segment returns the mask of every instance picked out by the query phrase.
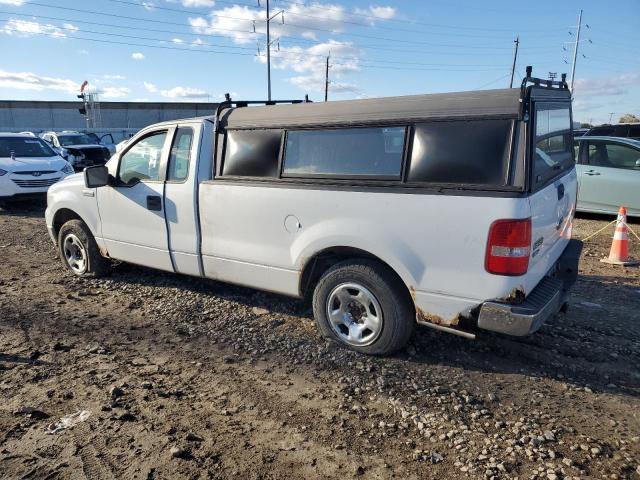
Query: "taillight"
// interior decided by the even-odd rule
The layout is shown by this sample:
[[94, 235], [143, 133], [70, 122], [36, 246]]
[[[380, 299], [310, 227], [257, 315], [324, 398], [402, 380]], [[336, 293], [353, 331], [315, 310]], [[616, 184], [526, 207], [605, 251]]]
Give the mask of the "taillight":
[[485, 267], [488, 272], [494, 274], [513, 276], [522, 275], [527, 273], [531, 248], [531, 219], [506, 219], [494, 221], [490, 228], [486, 253]]

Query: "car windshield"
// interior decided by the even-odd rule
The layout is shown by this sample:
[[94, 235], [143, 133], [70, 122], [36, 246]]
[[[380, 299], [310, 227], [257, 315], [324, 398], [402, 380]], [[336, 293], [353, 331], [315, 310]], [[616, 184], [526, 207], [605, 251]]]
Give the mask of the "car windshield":
[[96, 144], [96, 141], [87, 135], [83, 134], [76, 134], [72, 135], [58, 135], [59, 144], [63, 146], [75, 145], [79, 145]]
[[38, 138], [30, 137], [0, 137], [0, 157], [9, 157], [13, 154], [14, 157], [28, 158], [29, 157], [52, 157], [57, 155], [44, 141]]

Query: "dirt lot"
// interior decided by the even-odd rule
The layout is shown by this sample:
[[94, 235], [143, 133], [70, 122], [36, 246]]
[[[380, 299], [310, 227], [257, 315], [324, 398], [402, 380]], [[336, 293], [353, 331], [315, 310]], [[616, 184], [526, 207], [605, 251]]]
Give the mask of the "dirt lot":
[[[587, 243], [569, 312], [526, 340], [485, 334], [472, 341], [420, 328], [407, 350], [390, 358], [370, 358], [339, 349], [317, 336], [308, 306], [302, 302], [214, 282], [166, 274], [122, 264], [105, 280], [80, 280], [64, 270], [47, 235], [41, 206], [21, 205], [0, 214], [0, 478], [244, 478], [496, 478], [640, 478], [640, 269], [605, 266], [598, 261], [608, 252], [612, 230]], [[605, 225], [608, 218], [578, 218], [575, 236], [581, 238]], [[69, 428], [55, 428], [62, 417], [82, 411], [84, 420]], [[640, 244], [634, 242], [630, 253], [640, 259]]]

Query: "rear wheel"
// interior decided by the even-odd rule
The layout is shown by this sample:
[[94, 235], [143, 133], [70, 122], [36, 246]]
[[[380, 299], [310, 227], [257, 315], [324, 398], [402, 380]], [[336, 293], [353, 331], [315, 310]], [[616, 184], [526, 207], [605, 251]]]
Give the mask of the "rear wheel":
[[102, 256], [99, 251], [98, 247], [93, 236], [86, 225], [80, 220], [75, 219], [67, 222], [61, 227], [58, 236], [58, 248], [61, 259], [67, 268], [76, 275], [81, 276], [100, 277], [109, 273], [110, 269], [110, 261]]
[[378, 355], [388, 354], [404, 347], [412, 335], [415, 324], [415, 317], [410, 298], [402, 282], [392, 270], [378, 262], [367, 260], [352, 260], [337, 264], [324, 273], [315, 288], [313, 298], [313, 307], [315, 319], [320, 330], [324, 335], [351, 349], [364, 353]]

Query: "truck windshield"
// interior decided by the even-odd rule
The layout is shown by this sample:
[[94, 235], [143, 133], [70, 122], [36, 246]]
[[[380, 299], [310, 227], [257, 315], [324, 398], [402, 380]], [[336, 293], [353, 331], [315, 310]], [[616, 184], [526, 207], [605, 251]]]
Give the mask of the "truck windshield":
[[574, 163], [573, 148], [573, 141], [571, 129], [571, 117], [568, 103], [537, 103], [536, 107], [535, 130], [535, 139], [533, 157], [533, 173], [534, 185], [543, 184], [560, 173], [573, 167]]
[[52, 157], [57, 155], [44, 141], [38, 138], [30, 137], [0, 137], [0, 157], [10, 157], [12, 153], [14, 157], [28, 158], [29, 157]]

